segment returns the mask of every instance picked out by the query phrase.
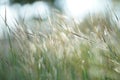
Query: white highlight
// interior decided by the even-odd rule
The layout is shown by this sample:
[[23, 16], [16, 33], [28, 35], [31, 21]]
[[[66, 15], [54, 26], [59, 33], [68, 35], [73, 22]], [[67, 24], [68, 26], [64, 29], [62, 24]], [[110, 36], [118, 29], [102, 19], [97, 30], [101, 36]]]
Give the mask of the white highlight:
[[39, 2], [35, 2], [32, 6], [33, 8], [34, 16], [37, 18], [41, 17], [42, 19], [47, 18], [50, 14], [50, 10], [48, 4], [44, 2], [40, 1]]
[[24, 18], [26, 19], [24, 20], [30, 20], [34, 18], [40, 18], [41, 17], [43, 19], [48, 17], [50, 13], [49, 7], [48, 4], [44, 3], [46, 2], [39, 1], [32, 4], [33, 5], [27, 4], [22, 7], [21, 6], [20, 14], [21, 18], [25, 19]]
[[63, 7], [64, 12], [68, 15], [75, 18], [80, 18], [80, 19], [84, 18], [87, 14], [91, 13], [100, 12], [104, 12], [106, 7], [107, 3], [111, 1], [109, 0], [60, 0], [59, 2], [59, 0], [55, 2], [56, 5], [59, 4], [57, 5]]
[[[11, 7], [7, 5], [4, 5], [0, 6], [0, 38], [4, 38], [5, 34], [6, 36], [8, 32], [9, 34], [9, 30], [7, 25], [9, 25], [9, 27], [11, 30], [15, 30], [16, 29], [15, 25], [17, 24], [16, 21], [17, 19], [18, 21], [18, 16], [15, 10], [11, 8], [9, 8]], [[7, 26], [5, 23], [6, 20]]]
[[10, 0], [0, 0], [0, 5], [7, 4], [11, 3], [10, 2]]

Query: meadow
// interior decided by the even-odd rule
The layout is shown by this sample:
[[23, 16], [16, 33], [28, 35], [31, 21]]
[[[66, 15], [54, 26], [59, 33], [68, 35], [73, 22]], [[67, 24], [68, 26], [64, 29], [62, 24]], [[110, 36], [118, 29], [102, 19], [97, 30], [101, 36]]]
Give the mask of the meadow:
[[113, 10], [103, 14], [101, 13], [90, 14], [83, 20], [77, 21], [73, 18], [68, 17], [61, 13], [61, 12], [54, 10], [51, 15], [51, 16], [45, 19], [40, 19], [42, 18], [32, 20], [34, 23], [30, 29], [31, 30], [28, 29], [29, 25], [29, 23], [24, 23], [24, 19], [20, 22], [15, 21], [19, 24], [16, 25], [17, 29], [16, 31], [11, 31], [13, 30], [9, 29], [9, 25], [6, 24], [10, 32], [6, 35], [8, 39], [1, 39], [0, 42], [0, 80], [119, 80], [120, 78], [120, 25], [119, 20]]

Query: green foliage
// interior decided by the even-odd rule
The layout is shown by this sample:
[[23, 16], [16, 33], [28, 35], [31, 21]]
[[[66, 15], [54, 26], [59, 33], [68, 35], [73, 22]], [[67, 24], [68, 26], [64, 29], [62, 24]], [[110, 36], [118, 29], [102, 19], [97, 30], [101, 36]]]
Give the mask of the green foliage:
[[11, 3], [19, 3], [23, 4], [28, 3], [32, 3], [36, 1], [43, 1], [54, 2], [56, 0], [11, 0]]

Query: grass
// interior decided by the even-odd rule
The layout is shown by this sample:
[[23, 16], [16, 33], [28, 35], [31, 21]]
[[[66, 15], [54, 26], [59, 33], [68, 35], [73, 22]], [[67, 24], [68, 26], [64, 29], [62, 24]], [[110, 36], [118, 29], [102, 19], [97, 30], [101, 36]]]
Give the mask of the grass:
[[83, 21], [77, 22], [73, 19], [69, 20], [69, 18], [58, 12], [53, 12], [53, 13], [48, 19], [44, 20], [39, 19], [37, 20], [33, 20], [32, 22], [34, 21], [36, 25], [34, 25], [30, 33], [27, 28], [29, 27], [28, 25], [24, 24], [24, 22], [16, 26], [18, 28], [16, 32], [12, 32], [12, 33], [14, 37], [10, 39], [10, 35], [8, 33], [8, 39], [0, 41], [1, 45], [0, 50], [0, 80], [119, 80], [120, 78], [120, 44], [120, 34], [118, 22], [117, 20], [115, 21], [116, 18], [111, 17], [116, 15], [111, 13], [103, 15], [101, 14], [88, 15]]

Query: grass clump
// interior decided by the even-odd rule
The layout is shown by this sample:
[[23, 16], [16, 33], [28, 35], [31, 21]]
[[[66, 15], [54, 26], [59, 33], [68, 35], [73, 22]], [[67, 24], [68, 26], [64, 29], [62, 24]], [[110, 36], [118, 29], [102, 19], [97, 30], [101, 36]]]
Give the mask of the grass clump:
[[117, 22], [113, 19], [111, 14], [103, 15], [99, 14], [91, 15], [87, 16], [82, 22], [77, 23], [72, 19], [66, 18], [63, 14], [59, 13], [53, 13], [54, 16], [51, 15], [48, 19], [44, 20], [35, 20], [36, 24], [37, 24], [34, 29], [33, 27], [31, 31], [26, 24], [22, 23], [18, 28], [14, 35], [14, 38], [6, 40], [1, 40], [0, 43], [4, 46], [1, 46], [0, 55], [0, 80], [119, 80], [120, 76], [120, 47], [119, 42], [120, 44], [119, 27], [118, 22]]

